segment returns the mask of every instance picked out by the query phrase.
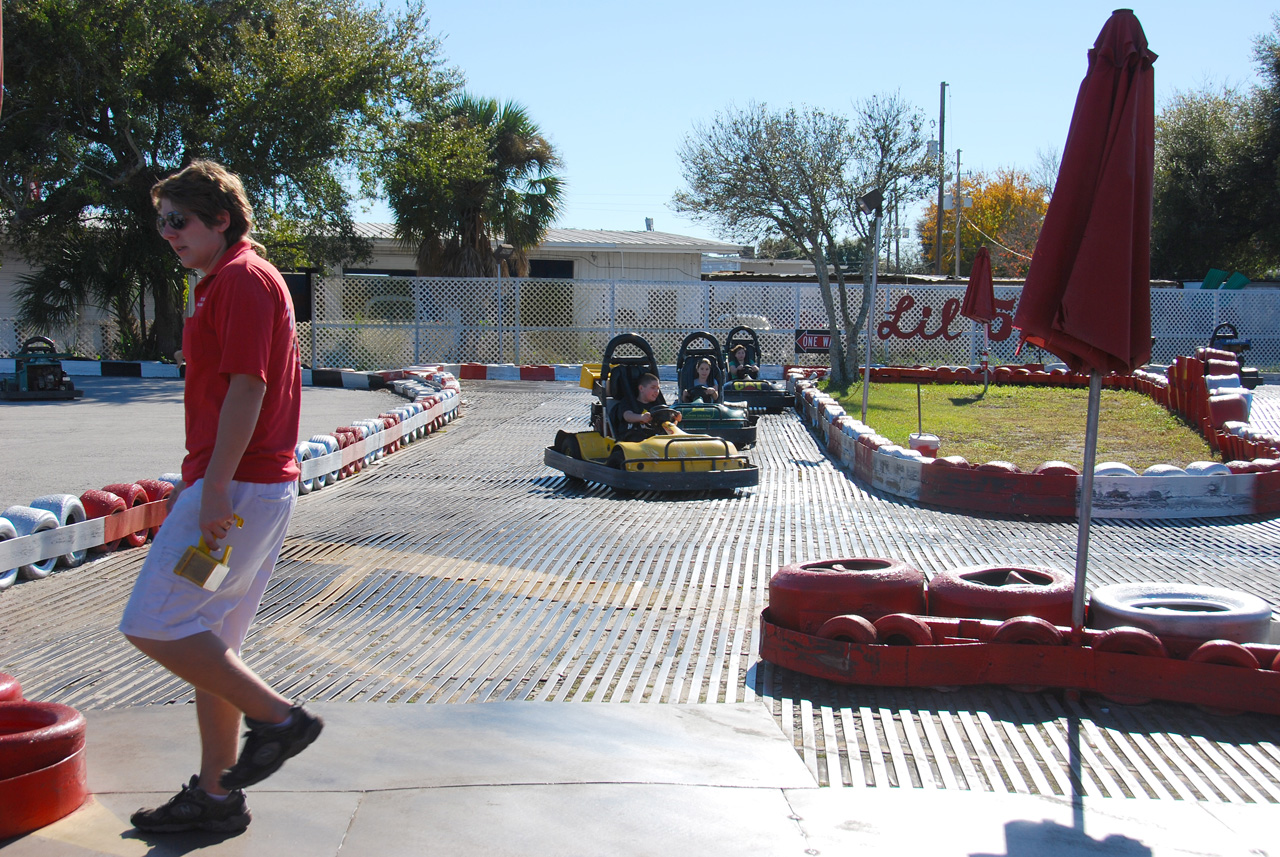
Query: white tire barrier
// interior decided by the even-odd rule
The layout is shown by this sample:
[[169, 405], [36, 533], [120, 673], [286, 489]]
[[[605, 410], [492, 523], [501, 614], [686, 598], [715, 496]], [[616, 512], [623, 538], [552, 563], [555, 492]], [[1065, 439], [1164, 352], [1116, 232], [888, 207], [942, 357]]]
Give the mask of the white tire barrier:
[[[59, 520], [54, 514], [46, 510], [23, 506], [11, 506], [5, 510], [2, 516], [10, 521], [18, 538], [54, 529], [59, 526]], [[58, 560], [57, 555], [19, 566], [18, 572], [21, 577], [30, 580], [41, 579], [48, 576], [54, 568]]]
[[1092, 593], [1089, 605], [1089, 625], [1099, 630], [1132, 625], [1162, 636], [1180, 636], [1204, 640], [1221, 639], [1242, 643], [1269, 641], [1272, 607], [1262, 599], [1251, 594], [1224, 588], [1171, 583], [1138, 582], [1115, 584], [1100, 587]]
[[181, 473], [162, 473], [157, 479], [158, 481], [167, 482], [176, 488], [183, 484]]
[[[68, 494], [51, 494], [37, 498], [29, 503], [32, 508], [48, 511], [58, 519], [60, 527], [85, 521], [87, 516], [83, 505], [77, 496]], [[65, 568], [72, 568], [82, 564], [87, 555], [87, 550], [72, 550], [57, 558], [57, 564]]]
[[[314, 453], [312, 444], [305, 442], [298, 442], [295, 446], [294, 456], [300, 468], [313, 457]], [[300, 475], [298, 481], [298, 493], [301, 496], [311, 493], [315, 486], [315, 479], [305, 479]]]
[[[322, 454], [329, 454], [337, 451], [340, 447], [339, 443], [336, 437], [332, 435], [318, 435], [311, 436], [308, 442], [322, 447], [326, 451]], [[334, 484], [339, 479], [339, 468], [335, 468], [319, 477], [325, 486]]]
[[1152, 476], [1156, 477], [1171, 476], [1183, 476], [1187, 475], [1187, 471], [1179, 467], [1173, 465], [1163, 464], [1157, 464], [1147, 467], [1143, 472], [1142, 476]]
[[1120, 462], [1103, 462], [1095, 466], [1094, 476], [1137, 476], [1136, 471], [1128, 465]]
[[[0, 541], [3, 541], [16, 538], [17, 534], [13, 524], [7, 518], [0, 516]], [[6, 589], [13, 585], [16, 581], [19, 573], [17, 568], [5, 570], [0, 570], [0, 590]]]

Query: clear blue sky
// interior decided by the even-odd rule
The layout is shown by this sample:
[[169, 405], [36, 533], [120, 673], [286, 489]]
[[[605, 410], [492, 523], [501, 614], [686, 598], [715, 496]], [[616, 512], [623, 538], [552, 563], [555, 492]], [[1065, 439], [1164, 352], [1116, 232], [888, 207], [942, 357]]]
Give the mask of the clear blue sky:
[[[964, 171], [1035, 167], [1038, 151], [1061, 150], [1090, 47], [1117, 3], [1092, 0], [1061, 2], [882, 2], [662, 0], [626, 4], [583, 0], [478, 0], [427, 5], [432, 33], [442, 38], [445, 59], [465, 72], [468, 90], [476, 95], [520, 102], [563, 157], [567, 192], [560, 228], [643, 229], [645, 216], [654, 218], [656, 230], [710, 238], [725, 238], [674, 213], [668, 205], [681, 180], [677, 148], [696, 123], [710, 121], [718, 111], [756, 101], [777, 108], [804, 104], [851, 116], [855, 100], [896, 90], [937, 123], [940, 81], [948, 82], [945, 143], [951, 162], [960, 147]], [[1247, 86], [1259, 83], [1252, 58], [1254, 37], [1272, 31], [1277, 5], [1256, 0], [1222, 0], [1212, 3], [1163, 0], [1133, 7], [1156, 54], [1156, 111], [1176, 92], [1223, 84]], [[386, 206], [375, 206], [357, 219], [390, 220]]]

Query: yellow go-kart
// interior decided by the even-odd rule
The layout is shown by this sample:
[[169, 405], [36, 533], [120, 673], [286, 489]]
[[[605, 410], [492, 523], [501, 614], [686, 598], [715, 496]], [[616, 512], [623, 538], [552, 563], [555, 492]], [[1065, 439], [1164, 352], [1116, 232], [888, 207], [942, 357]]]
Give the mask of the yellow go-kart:
[[645, 373], [658, 374], [653, 350], [639, 334], [627, 333], [610, 340], [600, 367], [584, 366], [581, 385], [595, 391], [598, 401], [592, 404], [593, 430], [576, 432], [559, 431], [553, 446], [544, 449], [544, 463], [571, 477], [601, 484], [629, 493], [645, 491], [717, 491], [758, 485], [758, 468], [730, 442], [722, 438], [686, 433], [678, 427], [679, 415], [673, 410], [657, 408], [653, 421], [660, 427], [653, 436], [634, 441], [620, 440], [621, 410], [643, 411], [636, 398], [639, 378]]

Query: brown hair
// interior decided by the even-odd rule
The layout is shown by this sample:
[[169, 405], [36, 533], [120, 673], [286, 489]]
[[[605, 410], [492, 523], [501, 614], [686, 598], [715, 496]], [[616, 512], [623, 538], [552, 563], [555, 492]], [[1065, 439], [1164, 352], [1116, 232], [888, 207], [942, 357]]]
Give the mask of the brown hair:
[[240, 178], [220, 164], [208, 159], [196, 159], [176, 173], [155, 183], [150, 193], [153, 204], [159, 211], [161, 199], [166, 199], [198, 217], [207, 226], [214, 227], [223, 211], [230, 216], [230, 225], [224, 234], [230, 247], [242, 239], [247, 239], [258, 254], [265, 256], [265, 247], [249, 237], [253, 230], [253, 215], [246, 191]]

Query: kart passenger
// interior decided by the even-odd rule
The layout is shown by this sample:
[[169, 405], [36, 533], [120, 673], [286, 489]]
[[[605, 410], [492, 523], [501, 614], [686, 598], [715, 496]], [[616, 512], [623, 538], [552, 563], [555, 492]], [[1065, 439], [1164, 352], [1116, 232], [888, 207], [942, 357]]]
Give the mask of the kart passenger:
[[696, 401], [711, 403], [718, 401], [720, 395], [714, 379], [710, 377], [712, 369], [712, 364], [709, 358], [703, 357], [697, 364], [694, 378], [691, 385], [685, 390], [682, 397], [684, 402], [689, 403]]
[[739, 343], [732, 350], [729, 363], [729, 375], [736, 380], [759, 380], [759, 367], [748, 362], [746, 347]]
[[671, 411], [662, 395], [659, 378], [651, 373], [645, 373], [639, 378], [635, 408], [629, 403], [620, 402], [616, 407], [621, 413], [623, 423], [620, 440], [628, 442], [638, 442], [654, 436], [664, 429], [658, 421], [658, 415], [664, 417], [662, 423], [680, 421], [680, 414]]

